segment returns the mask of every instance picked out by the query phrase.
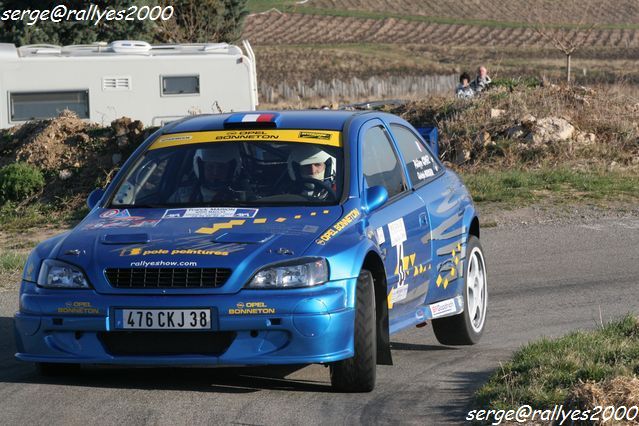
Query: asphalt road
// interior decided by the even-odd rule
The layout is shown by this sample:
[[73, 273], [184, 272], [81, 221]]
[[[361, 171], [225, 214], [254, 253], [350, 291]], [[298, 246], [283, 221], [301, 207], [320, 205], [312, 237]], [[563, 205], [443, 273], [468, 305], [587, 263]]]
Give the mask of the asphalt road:
[[467, 411], [472, 408], [471, 393], [520, 345], [542, 336], [557, 336], [576, 329], [594, 328], [598, 322], [639, 310], [639, 218], [596, 221], [588, 224], [540, 225], [485, 229], [482, 238], [488, 261], [489, 307], [487, 330], [480, 344], [472, 347], [452, 348], [438, 345], [430, 327], [408, 330], [392, 337], [394, 366], [378, 366], [378, 382], [374, 392], [367, 394], [335, 394], [329, 389], [328, 370], [321, 366], [290, 368], [160, 369], [89, 369], [78, 377], [63, 379], [45, 379], [36, 375], [32, 366], [15, 361], [11, 317], [18, 304], [15, 292], [0, 293], [0, 424], [194, 424], [356, 424], [383, 423], [422, 424], [462, 423]]

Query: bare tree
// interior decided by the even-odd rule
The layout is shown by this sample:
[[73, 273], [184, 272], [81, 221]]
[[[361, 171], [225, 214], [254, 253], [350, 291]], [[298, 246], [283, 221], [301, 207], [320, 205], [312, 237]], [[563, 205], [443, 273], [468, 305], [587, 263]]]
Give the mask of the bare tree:
[[600, 10], [602, 2], [580, 2], [571, 1], [567, 6], [564, 2], [564, 7], [568, 6], [568, 10], [570, 10], [574, 20], [572, 22], [564, 24], [550, 22], [549, 18], [553, 13], [553, 9], [559, 4], [555, 2], [549, 3], [543, 0], [535, 3], [531, 2], [530, 4], [532, 29], [544, 40], [548, 41], [554, 48], [562, 52], [566, 58], [566, 82], [571, 83], [571, 63], [573, 53], [582, 47], [587, 43], [590, 36], [597, 26], [592, 20]]
[[173, 6], [175, 11], [174, 16], [168, 21], [157, 20], [156, 39], [162, 42], [175, 43], [192, 43], [233, 41], [240, 37], [244, 19], [248, 13], [246, 0], [161, 0], [159, 4]]

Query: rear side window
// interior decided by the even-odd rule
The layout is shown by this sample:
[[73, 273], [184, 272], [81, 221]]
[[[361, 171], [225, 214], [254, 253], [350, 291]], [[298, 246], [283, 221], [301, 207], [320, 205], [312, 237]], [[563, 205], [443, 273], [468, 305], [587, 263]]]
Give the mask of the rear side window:
[[365, 134], [362, 147], [362, 167], [365, 180], [368, 187], [379, 185], [384, 186], [387, 190], [390, 198], [400, 193], [406, 189], [404, 174], [399, 160], [395, 152], [392, 147], [390, 138], [384, 129], [378, 126], [370, 129]]
[[57, 117], [64, 110], [70, 110], [76, 113], [79, 118], [89, 118], [89, 98], [88, 91], [83, 90], [81, 91], [34, 92], [16, 93], [10, 93], [10, 105], [11, 121], [24, 121], [36, 119], [45, 119]]
[[396, 124], [391, 124], [391, 129], [403, 158], [406, 163], [408, 174], [413, 185], [417, 185], [428, 180], [437, 174], [439, 170], [439, 166], [421, 140], [411, 130], [404, 126]]
[[199, 94], [200, 90], [199, 75], [191, 75], [187, 76], [162, 76], [162, 95], [178, 95]]

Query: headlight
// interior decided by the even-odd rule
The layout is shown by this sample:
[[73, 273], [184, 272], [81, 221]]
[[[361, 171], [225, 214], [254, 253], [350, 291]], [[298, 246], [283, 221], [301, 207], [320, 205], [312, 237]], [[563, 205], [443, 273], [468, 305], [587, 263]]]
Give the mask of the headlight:
[[51, 288], [68, 288], [72, 289], [83, 288], [90, 288], [87, 280], [83, 272], [77, 267], [67, 263], [50, 259], [48, 259], [43, 261], [38, 278], [37, 284], [42, 287]]
[[293, 263], [273, 266], [263, 269], [256, 274], [246, 288], [261, 289], [274, 289], [285, 288], [308, 287], [319, 285], [328, 281], [328, 266], [325, 259], [309, 259], [299, 261], [302, 263]]

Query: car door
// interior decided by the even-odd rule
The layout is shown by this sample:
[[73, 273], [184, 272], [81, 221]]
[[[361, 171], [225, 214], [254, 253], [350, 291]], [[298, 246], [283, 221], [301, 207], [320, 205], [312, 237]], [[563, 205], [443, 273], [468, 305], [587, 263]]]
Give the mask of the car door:
[[367, 233], [377, 241], [385, 266], [387, 282], [387, 300], [389, 311], [389, 323], [391, 333], [414, 324], [416, 320], [415, 311], [424, 299], [424, 290], [420, 275], [426, 270], [423, 261], [423, 245], [420, 241], [420, 236], [424, 234], [427, 215], [424, 204], [420, 197], [409, 189], [409, 185], [403, 165], [387, 129], [380, 119], [369, 120], [360, 130], [359, 137], [361, 176], [360, 188], [363, 194], [367, 187], [381, 185], [387, 189], [389, 197], [386, 203], [369, 215]]
[[460, 277], [462, 254], [461, 238], [462, 232], [461, 226], [462, 212], [460, 208], [461, 204], [458, 198], [459, 191], [452, 187], [448, 181], [445, 170], [433, 155], [428, 147], [413, 129], [399, 123], [390, 124], [392, 134], [407, 165], [407, 171], [415, 192], [422, 200], [428, 211], [430, 232], [421, 236], [421, 241], [428, 249], [431, 254], [431, 262], [428, 266], [429, 290], [424, 302], [428, 304], [449, 298], [454, 296], [454, 281]]

